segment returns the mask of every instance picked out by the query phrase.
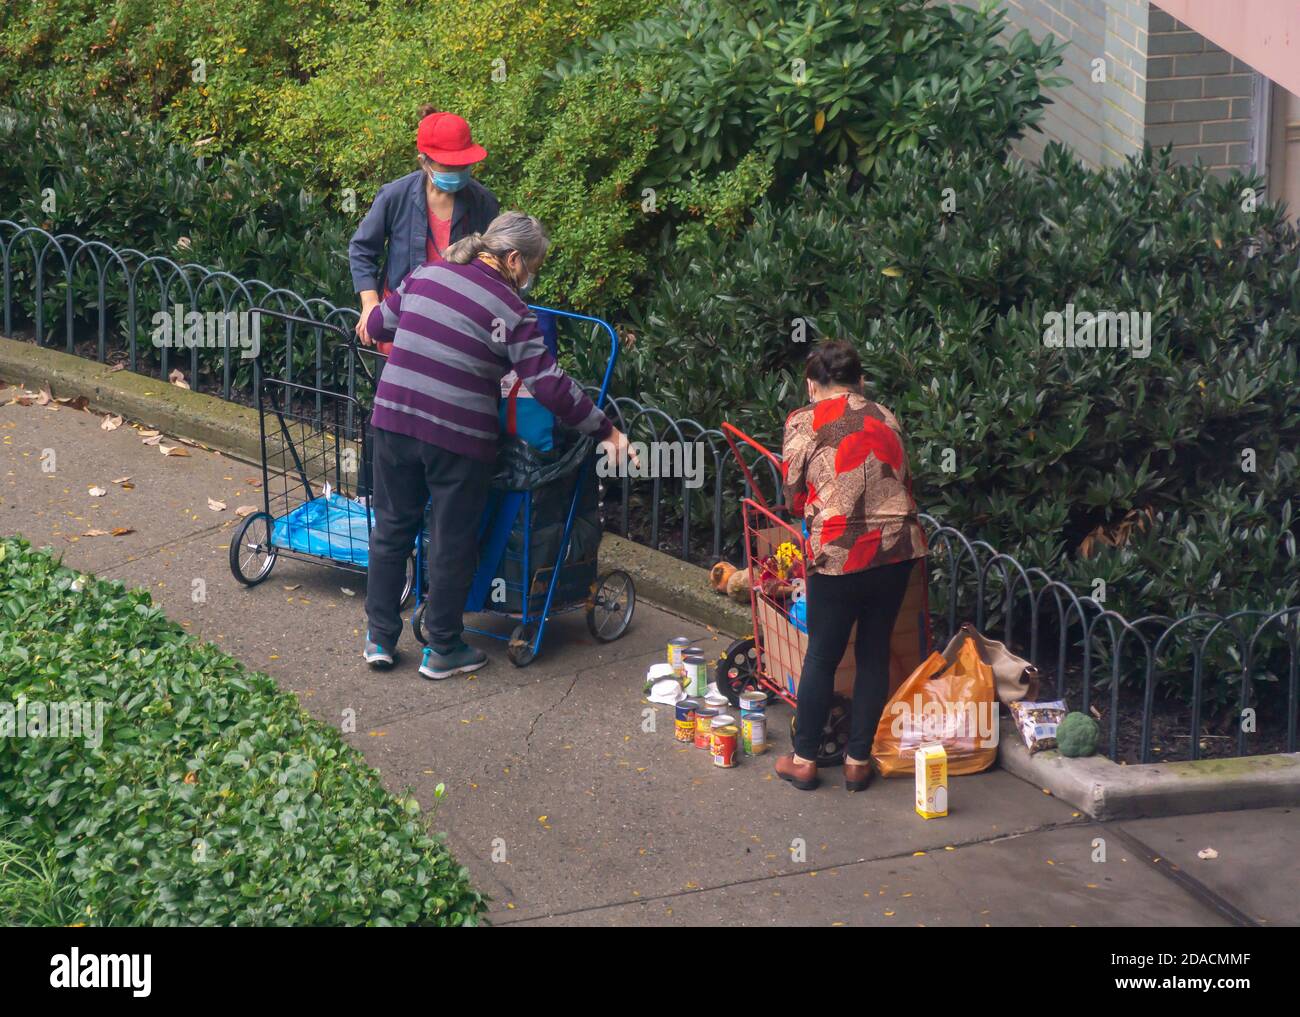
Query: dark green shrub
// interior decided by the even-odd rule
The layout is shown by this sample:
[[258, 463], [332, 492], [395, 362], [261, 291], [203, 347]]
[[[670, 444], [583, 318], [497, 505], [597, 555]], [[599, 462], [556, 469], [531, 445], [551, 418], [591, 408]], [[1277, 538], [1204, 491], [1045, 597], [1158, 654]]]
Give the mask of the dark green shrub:
[[[1106, 580], [1108, 606], [1131, 616], [1294, 604], [1300, 597], [1293, 500], [1300, 485], [1296, 448], [1300, 427], [1297, 235], [1277, 206], [1243, 209], [1247, 178], [1223, 181], [1160, 156], [1105, 173], [1088, 172], [1054, 146], [1037, 169], [992, 164], [971, 156], [910, 155], [875, 186], [854, 191], [841, 173], [823, 187], [805, 184], [789, 205], [762, 204], [741, 237], [694, 250], [636, 304], [625, 384], [675, 415], [728, 420], [777, 445], [783, 416], [804, 399], [800, 366], [811, 342], [822, 336], [849, 337], [859, 345], [873, 395], [897, 413], [907, 431], [921, 509], [1090, 593], [1095, 579]], [[1152, 312], [1151, 356], [1141, 360], [1124, 351], [1045, 348], [1044, 316], [1071, 302], [1081, 309]], [[1149, 526], [1130, 526], [1112, 547], [1096, 531], [1118, 538], [1124, 518], [1151, 510]], [[807, 322], [809, 343], [792, 342], [796, 318]], [[1254, 473], [1242, 469], [1246, 450], [1253, 450]]]
[[291, 696], [209, 644], [200, 643], [152, 606], [148, 593], [81, 576], [18, 540], [0, 541], [0, 699], [5, 703], [104, 703], [102, 740], [43, 737], [0, 738], [0, 830], [38, 857], [52, 851], [60, 873], [74, 884], [79, 920], [95, 925], [366, 924], [471, 925], [480, 922], [484, 902], [437, 835], [429, 835], [415, 800], [390, 797], [364, 759], [333, 730], [309, 718]]

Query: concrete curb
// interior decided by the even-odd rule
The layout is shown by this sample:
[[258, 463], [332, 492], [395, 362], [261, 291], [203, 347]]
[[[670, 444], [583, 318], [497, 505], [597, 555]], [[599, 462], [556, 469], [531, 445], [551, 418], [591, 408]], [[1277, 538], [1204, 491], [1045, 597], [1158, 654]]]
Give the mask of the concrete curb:
[[1001, 725], [998, 762], [1004, 769], [1101, 821], [1300, 805], [1300, 753], [1137, 765], [1119, 765], [1102, 755], [1075, 759], [1063, 757], [1055, 750], [1031, 754], [1013, 723], [1005, 717]]
[[36, 389], [47, 385], [56, 396], [85, 396], [93, 410], [112, 412], [175, 436], [188, 438], [208, 447], [255, 461], [260, 459], [259, 419], [256, 410], [127, 371], [114, 371], [96, 361], [0, 336], [0, 379]]
[[715, 593], [708, 587], [708, 570], [607, 532], [602, 538], [598, 563], [601, 571], [617, 568], [627, 572], [633, 579], [639, 596], [671, 612], [698, 623], [703, 623], [729, 635], [741, 637], [752, 634], [753, 628], [750, 609]]

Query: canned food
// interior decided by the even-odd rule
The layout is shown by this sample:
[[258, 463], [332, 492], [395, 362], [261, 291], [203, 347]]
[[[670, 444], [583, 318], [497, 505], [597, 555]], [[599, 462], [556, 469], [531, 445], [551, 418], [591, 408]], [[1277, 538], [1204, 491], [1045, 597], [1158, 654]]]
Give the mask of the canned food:
[[742, 714], [746, 712], [757, 713], [765, 712], [767, 697], [766, 693], [759, 691], [747, 691], [741, 693], [739, 697]]
[[711, 753], [714, 766], [730, 768], [736, 766], [736, 753], [738, 742], [738, 728], [733, 724], [712, 727], [711, 733]]
[[681, 658], [685, 649], [690, 645], [690, 641], [685, 637], [677, 637], [670, 640], [667, 645], [667, 663], [680, 674], [683, 670]]
[[687, 743], [693, 743], [695, 737], [697, 701], [693, 699], [687, 698], [677, 703], [675, 709], [675, 736], [677, 741]]
[[687, 654], [682, 658], [685, 670], [685, 687], [688, 695], [701, 698], [706, 695], [708, 684], [708, 670], [706, 658], [701, 655]]
[[747, 712], [742, 715], [742, 739], [744, 752], [749, 755], [756, 755], [763, 754], [766, 750], [766, 729], [765, 714], [760, 712]]
[[717, 716], [718, 711], [706, 707], [697, 710], [694, 737], [694, 745], [698, 748], [709, 749], [711, 744], [710, 737], [713, 718]]
[[713, 726], [716, 727], [731, 725], [736, 725], [737, 721], [735, 716], [731, 714], [722, 711], [718, 711], [718, 715], [713, 719]]

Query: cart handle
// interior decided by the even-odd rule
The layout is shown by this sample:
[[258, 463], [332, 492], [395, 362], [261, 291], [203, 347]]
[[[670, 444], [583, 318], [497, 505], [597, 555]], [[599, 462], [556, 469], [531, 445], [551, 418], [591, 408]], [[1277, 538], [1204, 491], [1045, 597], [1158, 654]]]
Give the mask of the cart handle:
[[610, 340], [610, 353], [600, 387], [598, 396], [595, 402], [598, 407], [603, 407], [619, 353], [619, 342], [616, 330], [607, 322], [599, 318], [570, 311], [561, 310], [543, 305], [529, 304], [530, 310], [547, 312], [555, 316], [589, 322], [605, 330]]
[[[742, 470], [753, 499], [769, 516], [774, 510], [765, 500], [759, 487], [737, 444], [739, 442], [750, 446], [771, 462], [780, 478], [784, 479], [783, 463], [781, 458], [759, 442], [728, 422], [722, 422], [721, 428], [734, 456]], [[783, 487], [778, 487], [782, 497], [781, 502], [776, 506], [777, 510], [785, 510]]]

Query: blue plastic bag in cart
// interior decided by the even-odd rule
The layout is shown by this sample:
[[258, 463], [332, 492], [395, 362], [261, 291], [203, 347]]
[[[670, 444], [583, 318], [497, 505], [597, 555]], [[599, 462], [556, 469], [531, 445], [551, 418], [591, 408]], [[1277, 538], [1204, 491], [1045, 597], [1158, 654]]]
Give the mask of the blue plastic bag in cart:
[[273, 546], [327, 558], [334, 561], [364, 567], [368, 566], [368, 548], [369, 532], [367, 514], [373, 526], [373, 513], [361, 502], [328, 491], [325, 495], [304, 503], [287, 514], [275, 520], [272, 537]]

